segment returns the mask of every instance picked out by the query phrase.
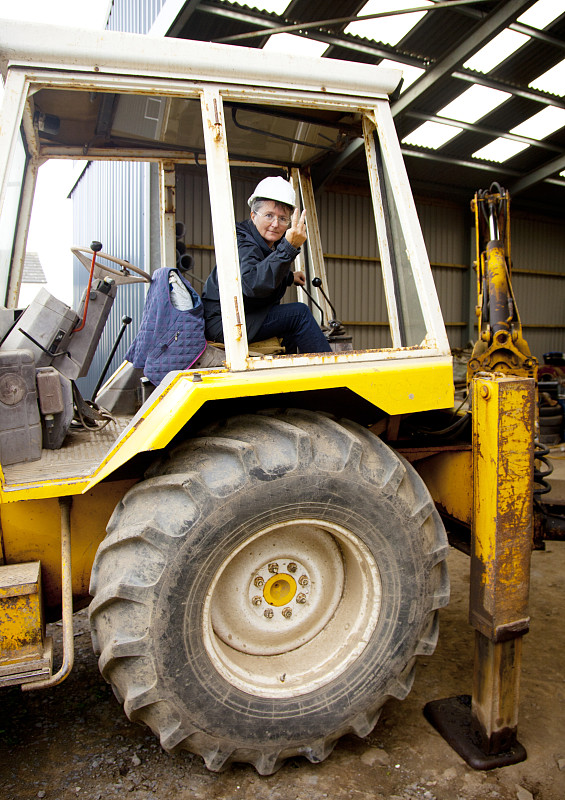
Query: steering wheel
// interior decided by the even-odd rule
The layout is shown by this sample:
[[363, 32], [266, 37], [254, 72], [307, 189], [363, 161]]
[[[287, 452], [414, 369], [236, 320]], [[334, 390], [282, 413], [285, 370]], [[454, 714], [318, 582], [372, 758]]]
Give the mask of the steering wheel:
[[[105, 277], [109, 277], [113, 278], [116, 284], [124, 284], [142, 282], [151, 282], [151, 277], [148, 273], [124, 260], [102, 252], [98, 252], [94, 250], [90, 247], [84, 247], [74, 246], [70, 248], [72, 253], [76, 256], [83, 266], [90, 272], [94, 252], [97, 252], [97, 258], [94, 269], [93, 277], [97, 279], [102, 279]], [[105, 264], [99, 264], [98, 258], [102, 258], [115, 264], [119, 265], [122, 269], [115, 269]]]

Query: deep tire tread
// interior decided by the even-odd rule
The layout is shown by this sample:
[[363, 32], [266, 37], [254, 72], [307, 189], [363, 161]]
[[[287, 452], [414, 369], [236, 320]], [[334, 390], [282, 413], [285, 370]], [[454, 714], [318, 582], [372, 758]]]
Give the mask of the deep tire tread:
[[[307, 411], [289, 410], [236, 417], [210, 426], [197, 437], [183, 443], [161, 457], [148, 472], [146, 481], [133, 487], [117, 507], [108, 526], [108, 536], [100, 548], [92, 573], [91, 592], [94, 596], [90, 611], [93, 639], [104, 677], [111, 683], [129, 718], [146, 723], [160, 738], [163, 747], [171, 752], [184, 748], [201, 755], [210, 771], [222, 771], [233, 761], [251, 762], [261, 775], [273, 774], [289, 756], [303, 755], [315, 764], [327, 758], [341, 735], [350, 732], [362, 737], [370, 733], [377, 721], [384, 703], [389, 697], [405, 698], [413, 684], [415, 655], [430, 655], [437, 640], [437, 610], [448, 601], [448, 586], [444, 561], [447, 551], [445, 532], [425, 487], [411, 467], [388, 448], [379, 438], [355, 423]], [[217, 740], [180, 719], [171, 701], [160, 691], [147, 627], [155, 609], [153, 586], [158, 584], [165, 569], [165, 553], [180, 537], [166, 516], [155, 509], [164, 492], [171, 492], [178, 507], [195, 520], [248, 480], [269, 482], [285, 473], [313, 465], [323, 473], [358, 474], [392, 503], [404, 506], [409, 519], [426, 531], [425, 563], [422, 568], [430, 572], [427, 612], [412, 656], [369, 709], [357, 714], [348, 724], [313, 742], [240, 748], [222, 738]], [[130, 582], [122, 577], [133, 571], [129, 563], [130, 547], [143, 544], [151, 562], [147, 574], [153, 582], [144, 586], [140, 579]], [[212, 465], [220, 457], [226, 476], [222, 486]], [[122, 614], [128, 603], [133, 612], [125, 627]]]

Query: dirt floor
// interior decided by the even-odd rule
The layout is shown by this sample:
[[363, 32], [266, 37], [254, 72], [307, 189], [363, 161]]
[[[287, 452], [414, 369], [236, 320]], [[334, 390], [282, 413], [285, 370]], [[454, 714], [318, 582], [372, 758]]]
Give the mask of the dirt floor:
[[[261, 777], [249, 766], [233, 766], [220, 775], [207, 772], [200, 758], [187, 753], [172, 757], [163, 752], [149, 730], [130, 723], [99, 673], [91, 648], [86, 611], [76, 615], [76, 667], [67, 681], [57, 688], [26, 694], [15, 688], [4, 690], [0, 697], [0, 799], [5, 800], [67, 800], [81, 798], [92, 800], [130, 796], [132, 800], [201, 798], [275, 800], [320, 800], [324, 798], [411, 800], [465, 800], [472, 799], [563, 800], [565, 793], [565, 640], [563, 580], [565, 573], [565, 543], [548, 543], [546, 551], [532, 553], [531, 630], [524, 640], [519, 739], [529, 752], [527, 760], [517, 765], [480, 773], [470, 769], [425, 720], [421, 710], [427, 701], [471, 692], [474, 633], [467, 623], [468, 559], [456, 550], [449, 555], [453, 600], [441, 613], [440, 641], [434, 656], [421, 659], [414, 687], [405, 702], [392, 701], [386, 706], [374, 732], [364, 740], [344, 737], [326, 762], [315, 766], [302, 759], [292, 759], [273, 776]], [[61, 627], [50, 626], [60, 646]]]

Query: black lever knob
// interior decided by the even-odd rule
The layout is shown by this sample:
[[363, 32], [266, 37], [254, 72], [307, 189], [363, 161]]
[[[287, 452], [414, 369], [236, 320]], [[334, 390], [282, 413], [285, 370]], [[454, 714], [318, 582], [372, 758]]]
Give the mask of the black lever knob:
[[90, 245], [90, 249], [95, 252], [98, 252], [102, 250], [102, 245], [100, 242], [96, 241], [92, 241]]

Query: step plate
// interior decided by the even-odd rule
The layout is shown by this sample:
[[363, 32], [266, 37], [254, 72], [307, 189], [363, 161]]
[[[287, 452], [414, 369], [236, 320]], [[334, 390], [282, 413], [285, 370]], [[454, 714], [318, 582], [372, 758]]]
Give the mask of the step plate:
[[52, 637], [46, 637], [42, 657], [15, 661], [8, 664], [0, 664], [0, 687], [4, 687], [44, 680], [52, 675], [53, 650]]

